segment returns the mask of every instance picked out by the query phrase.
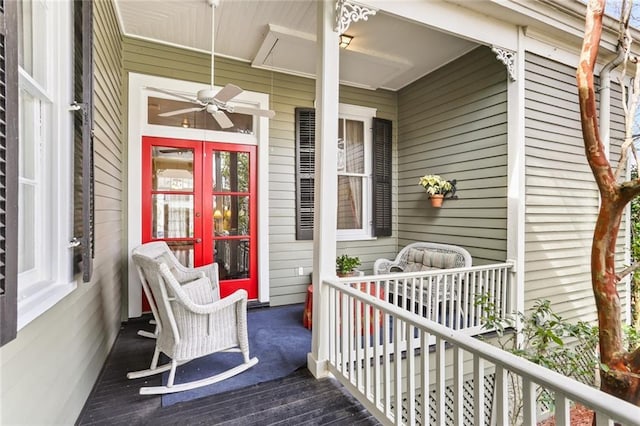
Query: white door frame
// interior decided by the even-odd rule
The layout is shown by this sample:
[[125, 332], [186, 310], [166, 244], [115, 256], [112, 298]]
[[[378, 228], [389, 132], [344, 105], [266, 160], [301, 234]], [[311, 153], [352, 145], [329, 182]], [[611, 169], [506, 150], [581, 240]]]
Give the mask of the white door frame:
[[[134, 73], [129, 73], [128, 108], [128, 135], [126, 145], [127, 163], [127, 260], [129, 265], [128, 274], [128, 317], [137, 317], [141, 315], [142, 297], [141, 285], [130, 255], [133, 249], [141, 244], [142, 225], [141, 188], [142, 136], [153, 136], [205, 141], [248, 144], [257, 146], [258, 164], [258, 235], [258, 302], [263, 303], [269, 302], [269, 264], [268, 187], [269, 177], [268, 166], [269, 124], [268, 119], [256, 117], [254, 123], [254, 134], [247, 134], [155, 125], [148, 124], [147, 109], [147, 100], [149, 96], [176, 100], [168, 95], [148, 90], [147, 87], [155, 87], [183, 93], [188, 96], [193, 96], [197, 91], [209, 87], [203, 84]], [[269, 94], [245, 91], [233, 99], [235, 103], [266, 109], [269, 109]]]

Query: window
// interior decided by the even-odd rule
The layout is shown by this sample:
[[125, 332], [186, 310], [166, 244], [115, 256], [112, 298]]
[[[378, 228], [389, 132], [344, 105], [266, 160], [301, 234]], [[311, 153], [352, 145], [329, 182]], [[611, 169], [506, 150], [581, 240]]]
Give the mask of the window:
[[[340, 104], [337, 169], [338, 177], [338, 186], [337, 235], [340, 240], [352, 240], [391, 235], [391, 121], [374, 118], [375, 109]], [[306, 108], [296, 108], [296, 239], [312, 239], [313, 229], [313, 207], [315, 143], [315, 110]]]
[[375, 110], [367, 108], [344, 105], [340, 105], [340, 116], [338, 126], [338, 148], [337, 171], [338, 175], [337, 204], [337, 237], [341, 240], [351, 240], [368, 238], [372, 236], [371, 227], [372, 220], [370, 195], [371, 181], [371, 159], [372, 137], [371, 132], [372, 120]]
[[[73, 196], [74, 114], [70, 109], [74, 84], [74, 30], [73, 13], [78, 14], [91, 9], [91, 2], [62, 2], [54, 0], [26, 0], [15, 3], [17, 8], [18, 60], [19, 89], [18, 94], [19, 126], [18, 195], [17, 329], [21, 328], [55, 304], [75, 288], [73, 269], [73, 251], [69, 244], [73, 234], [71, 216], [73, 212]], [[75, 58], [81, 64], [78, 69], [86, 67], [77, 54]], [[82, 15], [78, 22], [84, 22], [86, 15]], [[84, 108], [82, 116], [90, 116]], [[77, 37], [80, 41], [86, 37]]]

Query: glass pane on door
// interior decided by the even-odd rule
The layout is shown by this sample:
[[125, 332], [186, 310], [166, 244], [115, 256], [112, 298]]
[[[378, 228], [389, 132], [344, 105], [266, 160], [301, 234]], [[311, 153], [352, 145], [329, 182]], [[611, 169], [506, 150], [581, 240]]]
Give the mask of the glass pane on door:
[[214, 192], [249, 192], [249, 153], [243, 152], [215, 151], [213, 157], [212, 187]]
[[193, 211], [194, 199], [194, 195], [159, 194], [152, 195], [152, 238], [156, 239], [173, 238], [194, 238], [194, 216]]
[[228, 236], [249, 235], [249, 196], [233, 195], [217, 195], [213, 197], [213, 215], [214, 225], [213, 227], [215, 236]]
[[233, 239], [229, 240], [215, 240], [214, 247], [215, 260], [218, 264], [220, 280], [225, 280], [247, 278], [250, 276], [250, 248], [248, 239]]
[[152, 152], [152, 189], [155, 191], [179, 191], [192, 192], [194, 189], [194, 154], [193, 149], [186, 148], [166, 147], [154, 146]]

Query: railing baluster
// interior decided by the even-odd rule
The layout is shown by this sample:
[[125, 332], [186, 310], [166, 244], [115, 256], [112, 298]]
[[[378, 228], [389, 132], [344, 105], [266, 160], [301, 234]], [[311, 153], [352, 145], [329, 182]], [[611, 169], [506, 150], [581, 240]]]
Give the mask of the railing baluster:
[[356, 313], [356, 330], [354, 338], [356, 344], [355, 353], [356, 360], [355, 364], [356, 380], [356, 385], [361, 392], [364, 388], [364, 381], [362, 376], [364, 373], [364, 359], [363, 348], [365, 336], [367, 335], [369, 328], [369, 324], [363, 317], [369, 310], [369, 308], [365, 309], [365, 303], [359, 300], [356, 300], [357, 306]]
[[[494, 387], [495, 399], [494, 408], [496, 411], [495, 415], [496, 421], [496, 425], [501, 426], [505, 426], [509, 425], [509, 405], [508, 382], [507, 383], [508, 373], [502, 366], [496, 366]], [[494, 416], [492, 412], [492, 417]]]
[[[365, 311], [365, 315], [363, 335], [362, 341], [363, 353], [362, 357], [363, 361], [363, 371], [364, 375], [363, 388], [362, 392], [366, 395], [370, 395], [372, 388], [372, 359], [371, 352], [373, 341], [373, 330], [375, 317], [374, 308], [363, 303], [363, 308]], [[375, 283], [367, 283], [367, 289], [370, 293], [379, 294], [375, 292]]]
[[394, 373], [393, 378], [395, 386], [394, 387], [394, 404], [396, 424], [398, 425], [402, 424], [402, 366], [401, 345], [402, 341], [398, 333], [407, 328], [404, 322], [397, 317], [394, 317], [394, 321], [395, 325], [394, 330], [397, 332], [394, 336], [394, 348], [393, 363], [394, 367], [393, 369]]
[[536, 425], [536, 412], [537, 408], [536, 397], [536, 387], [534, 383], [530, 380], [526, 378], [522, 378], [522, 389], [523, 395], [522, 399], [523, 409], [523, 419], [525, 425]]
[[453, 389], [453, 404], [454, 424], [458, 426], [462, 426], [464, 422], [464, 413], [463, 408], [464, 404], [464, 390], [463, 388], [464, 376], [463, 351], [460, 347], [456, 347], [452, 350], [454, 351], [453, 372], [454, 376]]
[[484, 401], [484, 360], [476, 355], [474, 359], [474, 424], [477, 426], [484, 426], [485, 422]]
[[421, 330], [421, 384], [421, 392], [420, 403], [422, 410], [421, 425], [430, 425], [430, 391], [429, 382], [430, 376], [429, 349], [430, 333]]
[[492, 298], [492, 302], [497, 305], [499, 304], [499, 301], [495, 299], [497, 299], [495, 285], [496, 278], [495, 269], [491, 269], [489, 272], [490, 276], [489, 281], [489, 294], [490, 294]]
[[481, 318], [480, 305], [476, 303], [475, 296], [482, 294], [478, 290], [478, 276], [479, 272], [477, 271], [473, 273], [472, 280], [472, 284], [474, 299], [473, 303], [474, 309], [473, 308], [474, 316], [473, 314], [474, 320], [474, 326], [481, 325]]
[[341, 304], [341, 314], [340, 318], [341, 332], [341, 341], [342, 363], [342, 373], [344, 377], [348, 377], [348, 356], [349, 352], [348, 341], [348, 330], [349, 326], [348, 322], [348, 302], [349, 298], [346, 293], [342, 293]]
[[384, 390], [384, 408], [385, 414], [389, 417], [392, 415], [391, 410], [391, 378], [390, 351], [390, 343], [395, 337], [396, 330], [395, 329], [395, 316], [392, 316], [385, 313], [384, 341], [383, 348], [383, 358]]
[[436, 422], [438, 425], [442, 425], [446, 424], [445, 405], [445, 392], [446, 388], [445, 373], [445, 341], [439, 336], [437, 336], [435, 345], [436, 353], [436, 372], [435, 370], [436, 378], [435, 384], [436, 394]]
[[556, 392], [554, 400], [555, 400], [555, 416], [556, 426], [570, 426], [570, 402], [561, 392]]
[[415, 379], [415, 346], [414, 333], [416, 329], [413, 325], [408, 325], [407, 330], [408, 334], [407, 339], [406, 364], [407, 368], [406, 392], [407, 396], [407, 424], [412, 425], [416, 425], [415, 402], [415, 392], [416, 388]]
[[[374, 402], [377, 407], [381, 400], [381, 385], [383, 381], [380, 370], [380, 365], [381, 355], [380, 351], [382, 342], [381, 339], [382, 331], [380, 325], [381, 319], [384, 328], [388, 328], [388, 324], [385, 320], [386, 314], [378, 308], [376, 307], [374, 311], [375, 315], [374, 331], [373, 354], [374, 385]], [[385, 281], [385, 293], [388, 298], [388, 281]], [[381, 290], [377, 287], [377, 294]]]

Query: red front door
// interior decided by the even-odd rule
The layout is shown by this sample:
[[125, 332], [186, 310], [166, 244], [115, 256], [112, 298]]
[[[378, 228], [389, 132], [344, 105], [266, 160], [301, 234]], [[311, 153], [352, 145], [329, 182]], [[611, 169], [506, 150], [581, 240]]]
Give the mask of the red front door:
[[142, 174], [142, 242], [165, 240], [185, 266], [198, 266], [214, 262], [218, 264], [222, 298], [241, 288], [247, 290], [250, 299], [257, 299], [257, 256], [256, 161], [255, 146], [195, 141], [153, 137], [143, 137]]

